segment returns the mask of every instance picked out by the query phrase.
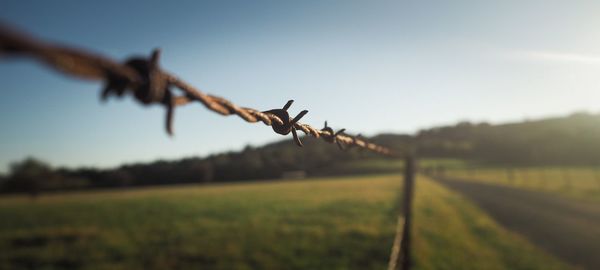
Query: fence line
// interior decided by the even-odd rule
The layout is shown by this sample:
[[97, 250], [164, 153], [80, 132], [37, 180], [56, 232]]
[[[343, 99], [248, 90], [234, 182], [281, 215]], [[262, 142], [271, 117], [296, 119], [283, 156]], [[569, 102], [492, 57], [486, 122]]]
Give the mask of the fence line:
[[[103, 100], [112, 95], [120, 97], [127, 93], [131, 93], [133, 97], [143, 105], [158, 104], [165, 107], [166, 113], [165, 127], [168, 134], [173, 134], [172, 126], [175, 107], [194, 102], [200, 102], [209, 110], [225, 116], [235, 114], [247, 122], [254, 123], [259, 121], [272, 128], [277, 133], [283, 135], [292, 134], [297, 145], [303, 146], [297, 134], [297, 129], [315, 138], [320, 138], [327, 142], [336, 144], [342, 149], [353, 147], [363, 148], [384, 155], [395, 155], [390, 149], [367, 141], [359, 136], [353, 136], [342, 133], [346, 130], [342, 128], [336, 132], [325, 123], [325, 128], [317, 129], [307, 124], [298, 122], [308, 111], [304, 110], [292, 119], [287, 111], [294, 101], [289, 101], [281, 108], [263, 111], [250, 108], [240, 107], [228, 100], [217, 96], [206, 94], [172, 74], [164, 71], [159, 67], [160, 50], [154, 50], [149, 58], [139, 57], [131, 57], [123, 63], [83, 50], [49, 43], [35, 39], [20, 32], [0, 24], [0, 56], [26, 56], [36, 59], [61, 72], [69, 75], [86, 79], [105, 81], [105, 86], [102, 92]], [[177, 96], [172, 92], [173, 87], [178, 89], [183, 93]]]

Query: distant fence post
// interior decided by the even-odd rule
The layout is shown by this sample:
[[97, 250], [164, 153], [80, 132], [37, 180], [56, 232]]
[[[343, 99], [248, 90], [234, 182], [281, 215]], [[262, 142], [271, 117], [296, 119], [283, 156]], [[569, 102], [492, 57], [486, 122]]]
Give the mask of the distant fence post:
[[404, 216], [404, 227], [402, 233], [402, 238], [400, 248], [400, 253], [398, 266], [403, 270], [407, 270], [411, 268], [412, 264], [411, 257], [411, 237], [412, 215], [412, 208], [414, 193], [415, 167], [415, 160], [414, 156], [409, 154], [405, 159], [404, 182], [403, 210]]

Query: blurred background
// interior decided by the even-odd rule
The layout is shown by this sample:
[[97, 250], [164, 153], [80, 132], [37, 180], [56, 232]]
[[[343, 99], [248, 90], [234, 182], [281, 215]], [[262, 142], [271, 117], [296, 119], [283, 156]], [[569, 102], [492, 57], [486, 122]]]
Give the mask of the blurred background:
[[[599, 269], [600, 261], [600, 169], [600, 43], [598, 3], [590, 1], [504, 1], [496, 3], [473, 1], [176, 1], [102, 1], [5, 1], [0, 2], [0, 22], [44, 40], [81, 48], [121, 61], [132, 56], [148, 56], [154, 48], [162, 48], [161, 67], [206, 93], [224, 97], [241, 106], [263, 111], [282, 107], [288, 99], [295, 99], [289, 114], [310, 110], [301, 122], [320, 128], [325, 120], [336, 130], [343, 128], [400, 153], [414, 148], [418, 161], [411, 251], [415, 269]], [[222, 117], [195, 103], [176, 110], [173, 137], [163, 131], [164, 110], [158, 106], [142, 107], [129, 97], [100, 102], [101, 83], [68, 77], [26, 57], [0, 57], [0, 81], [3, 87], [0, 108], [0, 269], [379, 269], [387, 267], [401, 204], [403, 160], [356, 149], [340, 151], [337, 146], [305, 136], [303, 149], [261, 124], [249, 124], [236, 117]]]

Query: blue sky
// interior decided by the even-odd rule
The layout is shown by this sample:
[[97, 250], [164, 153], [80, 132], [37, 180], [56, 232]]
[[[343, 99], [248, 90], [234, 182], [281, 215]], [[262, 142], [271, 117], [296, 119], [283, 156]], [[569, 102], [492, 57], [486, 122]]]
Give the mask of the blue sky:
[[[162, 66], [206, 92], [228, 98], [237, 104], [263, 110], [280, 107], [289, 99], [297, 100], [291, 108], [292, 114], [304, 109], [311, 111], [302, 121], [319, 127], [327, 119], [332, 126], [371, 135], [381, 132], [413, 132], [419, 129], [463, 120], [501, 122], [565, 114], [575, 111], [600, 112], [600, 17], [596, 15], [600, 5], [597, 1], [218, 1], [190, 1], [173, 3], [165, 1], [4, 1], [0, 5], [0, 19], [44, 38], [86, 48], [120, 60], [138, 54], [149, 54], [154, 47], [163, 48]], [[175, 137], [169, 138], [163, 130], [163, 112], [160, 107], [141, 107], [129, 98], [101, 103], [98, 99], [101, 83], [69, 79], [29, 60], [0, 60], [0, 78], [3, 96], [0, 100], [0, 171], [6, 171], [10, 162], [34, 155], [57, 166], [113, 166], [121, 163], [176, 158], [239, 149], [248, 144], [258, 145], [282, 138], [261, 124], [248, 124], [236, 117], [222, 117], [194, 104], [176, 110]]]

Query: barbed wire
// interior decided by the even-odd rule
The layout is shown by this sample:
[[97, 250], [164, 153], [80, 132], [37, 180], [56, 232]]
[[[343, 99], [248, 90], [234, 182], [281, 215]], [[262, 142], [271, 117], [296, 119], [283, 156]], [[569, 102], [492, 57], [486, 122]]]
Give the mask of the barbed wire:
[[[287, 111], [294, 101], [290, 99], [282, 108], [263, 111], [238, 106], [224, 98], [203, 93], [196, 88], [175, 76], [161, 69], [159, 65], [160, 50], [155, 49], [149, 57], [131, 57], [123, 63], [83, 50], [49, 43], [33, 38], [21, 32], [0, 24], [0, 56], [16, 56], [20, 55], [34, 58], [65, 74], [86, 79], [98, 80], [106, 82], [100, 97], [104, 100], [112, 95], [120, 97], [127, 93], [131, 93], [134, 98], [144, 105], [159, 104], [166, 108], [165, 128], [168, 134], [173, 135], [173, 128], [174, 108], [194, 102], [200, 102], [208, 109], [219, 114], [226, 116], [235, 114], [247, 122], [253, 123], [260, 122], [271, 127], [278, 134], [287, 135], [291, 132], [297, 145], [303, 146], [297, 134], [297, 130], [302, 130], [305, 134], [316, 138], [320, 138], [327, 142], [337, 144], [341, 150], [353, 147], [363, 148], [384, 155], [395, 155], [390, 149], [367, 141], [359, 136], [352, 136], [344, 133], [345, 129], [341, 129], [336, 132], [325, 123], [325, 128], [317, 129], [307, 124], [298, 122], [308, 111], [304, 110], [292, 119]], [[172, 92], [173, 87], [180, 89], [182, 94], [177, 96]]]

